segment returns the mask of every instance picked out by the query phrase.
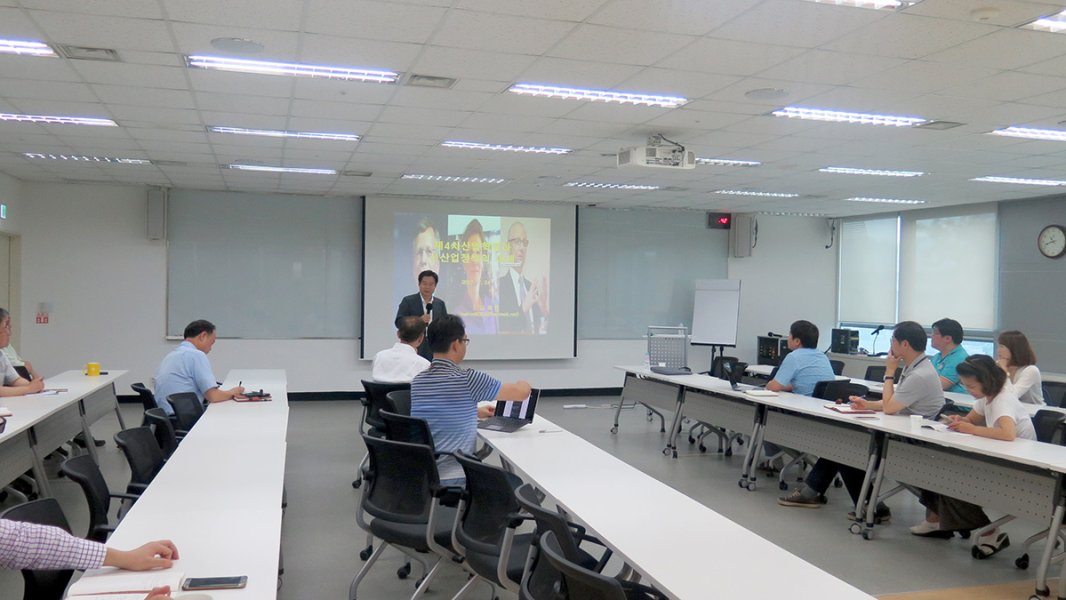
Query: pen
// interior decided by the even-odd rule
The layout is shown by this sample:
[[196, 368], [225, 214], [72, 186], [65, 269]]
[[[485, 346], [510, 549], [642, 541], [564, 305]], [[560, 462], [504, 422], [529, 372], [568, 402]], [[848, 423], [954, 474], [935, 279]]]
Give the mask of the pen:
[[238, 387], [241, 387], [243, 383], [243, 380], [240, 380], [238, 384]]

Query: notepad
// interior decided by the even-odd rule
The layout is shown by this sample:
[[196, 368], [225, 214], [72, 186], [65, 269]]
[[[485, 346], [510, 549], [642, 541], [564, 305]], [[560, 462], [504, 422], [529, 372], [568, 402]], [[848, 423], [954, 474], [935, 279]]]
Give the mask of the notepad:
[[751, 396], [758, 397], [775, 397], [779, 395], [776, 392], [764, 389], [752, 389], [744, 391], [744, 393]]
[[28, 394], [25, 396], [51, 396], [60, 394], [69, 391], [64, 388], [56, 388], [54, 389], [45, 389], [39, 392]]
[[860, 409], [854, 408], [847, 404], [824, 404], [825, 408], [844, 414], [854, 414], [858, 415], [863, 414], [876, 414], [877, 411], [869, 409]]
[[141, 598], [156, 587], [170, 586], [171, 590], [179, 590], [185, 573], [171, 570], [161, 571], [131, 572], [113, 569], [109, 571], [102, 570], [89, 577], [83, 577], [69, 587], [68, 597], [81, 596], [94, 596], [102, 594], [139, 594]]
[[13, 416], [13, 415], [12, 411], [8, 408], [4, 407], [0, 407], [0, 417], [8, 417]]

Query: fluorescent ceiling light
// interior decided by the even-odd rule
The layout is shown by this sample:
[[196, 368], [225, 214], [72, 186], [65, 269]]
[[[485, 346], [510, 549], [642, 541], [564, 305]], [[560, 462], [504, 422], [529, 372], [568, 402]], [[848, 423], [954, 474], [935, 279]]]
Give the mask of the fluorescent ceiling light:
[[449, 176], [421, 174], [403, 174], [401, 179], [427, 181], [431, 181], [455, 183], [503, 183], [507, 180], [500, 178], [473, 177], [463, 176]]
[[0, 54], [9, 54], [33, 56], [44, 57], [58, 57], [53, 49], [43, 42], [18, 40], [0, 39]]
[[829, 166], [831, 167], [820, 168], [818, 172], [838, 174], [884, 176], [903, 177], [916, 177], [924, 175], [925, 172], [911, 171], [880, 170]]
[[260, 172], [283, 173], [305, 174], [326, 175], [336, 175], [337, 171], [333, 169], [298, 168], [258, 165], [238, 164], [230, 164], [225, 167], [229, 169]]
[[914, 3], [913, 1], [893, 0], [806, 0], [811, 2], [841, 6], [862, 8], [875, 9], [898, 10], [907, 7]]
[[234, 127], [208, 126], [207, 130], [214, 133], [233, 134], [270, 137], [285, 138], [293, 138], [352, 142], [360, 140], [360, 136], [354, 134], [338, 133], [271, 130], [238, 128]]
[[927, 201], [921, 200], [891, 199], [887, 198], [856, 197], [844, 199], [846, 201], [855, 202], [876, 203], [899, 204], [923, 204]]
[[507, 91], [518, 94], [553, 98], [611, 102], [626, 104], [653, 106], [668, 108], [675, 108], [683, 105], [688, 102], [687, 98], [636, 93], [616, 92], [603, 90], [563, 87], [526, 83], [515, 83]]
[[1001, 183], [1045, 186], [1066, 186], [1066, 181], [1058, 180], [1022, 178], [990, 176], [973, 178], [969, 181]]
[[472, 142], [458, 141], [446, 141], [441, 144], [443, 147], [484, 150], [553, 154], [567, 154], [573, 152], [573, 149], [562, 148], [540, 147], [513, 145], [488, 144]]
[[743, 190], [716, 190], [714, 193], [718, 194], [763, 197], [786, 198], [791, 198], [798, 197], [800, 194], [792, 193], [787, 193], [767, 192]]
[[27, 158], [36, 159], [65, 160], [83, 162], [109, 163], [118, 164], [141, 165], [152, 164], [150, 160], [129, 158], [106, 157], [79, 155], [54, 154], [46, 153], [34, 153], [26, 152], [22, 154]]
[[596, 189], [629, 190], [656, 190], [661, 189], [661, 186], [648, 185], [628, 184], [589, 182], [571, 182], [564, 185], [567, 187], [572, 187]]
[[258, 74], [300, 76], [331, 79], [385, 83], [395, 83], [399, 74], [389, 71], [293, 63], [253, 60], [198, 55], [186, 56], [187, 66], [197, 68], [248, 73]]
[[6, 113], [0, 113], [0, 121], [28, 122], [46, 124], [65, 124], [99, 126], [117, 126], [117, 123], [109, 119], [58, 116], [40, 115], [33, 115]]
[[1022, 26], [1022, 28], [1055, 33], [1061, 33], [1066, 32], [1066, 10], [1059, 13], [1045, 17], [1039, 18], [1032, 22]]
[[1031, 139], [1054, 141], [1066, 141], [1066, 130], [1042, 129], [1011, 126], [1006, 128], [992, 131], [987, 133], [993, 135]]
[[815, 213], [793, 212], [760, 211], [756, 214], [774, 216], [808, 217], [824, 217], [828, 215], [825, 213]]
[[775, 116], [820, 121], [903, 127], [908, 127], [927, 122], [926, 118], [860, 113], [839, 111], [793, 106], [775, 110], [771, 114]]
[[701, 165], [724, 166], [735, 166], [744, 167], [759, 166], [763, 163], [756, 161], [739, 160], [715, 158], [703, 158], [697, 157], [695, 160], [696, 163]]

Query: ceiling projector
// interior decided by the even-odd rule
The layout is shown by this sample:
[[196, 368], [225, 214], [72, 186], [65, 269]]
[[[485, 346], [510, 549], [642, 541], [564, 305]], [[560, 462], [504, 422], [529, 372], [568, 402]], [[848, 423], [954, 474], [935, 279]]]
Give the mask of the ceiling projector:
[[675, 169], [695, 169], [695, 157], [693, 152], [687, 151], [684, 146], [666, 139], [660, 133], [649, 137], [647, 145], [635, 147], [622, 148], [617, 155], [617, 164], [618, 168], [627, 167], [645, 167]]

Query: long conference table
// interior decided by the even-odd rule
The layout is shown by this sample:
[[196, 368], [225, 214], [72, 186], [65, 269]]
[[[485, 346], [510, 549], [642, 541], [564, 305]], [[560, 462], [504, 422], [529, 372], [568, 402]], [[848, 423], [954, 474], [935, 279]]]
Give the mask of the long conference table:
[[[869, 595], [744, 528], [680, 492], [651, 477], [537, 414], [531, 424], [511, 434], [479, 429], [480, 436], [497, 451], [505, 466], [536, 486], [572, 518], [582, 523], [646, 582], [676, 600], [707, 598], [769, 598], [786, 596], [799, 600], [833, 600], [870, 599]], [[678, 550], [678, 539], [713, 539], [716, 543], [698, 552]], [[772, 565], [773, 577], [767, 577], [765, 565]]]
[[[168, 571], [184, 573], [184, 577], [247, 576], [247, 588], [236, 590], [212, 590], [209, 595], [215, 600], [235, 598], [268, 599], [277, 597], [288, 413], [286, 376], [284, 370], [232, 370], [221, 387], [228, 388], [242, 382], [247, 390], [262, 390], [272, 395], [272, 402], [227, 402], [211, 404], [146, 490], [123, 518], [107, 544], [119, 548], [134, 548], [150, 540], [171, 539], [182, 557]], [[87, 571], [82, 577], [103, 578], [117, 574], [112, 568]]]
[[[874, 503], [865, 500], [878, 497], [884, 480], [892, 480], [937, 492], [1010, 514], [1048, 523], [1052, 531], [1059, 531], [1066, 509], [1066, 447], [1021, 439], [1008, 442], [928, 428], [914, 428], [909, 417], [893, 415], [848, 415], [827, 409], [825, 400], [783, 392], [771, 397], [756, 396], [732, 389], [727, 381], [704, 375], [667, 376], [654, 373], [646, 367], [619, 366], [625, 373], [622, 402], [636, 402], [675, 412], [667, 449], [676, 451], [676, 437], [683, 417], [734, 431], [751, 431], [751, 441], [738, 482], [740, 487], [755, 490], [754, 464], [763, 441], [791, 448], [864, 470], [866, 477], [856, 510], [864, 522], [851, 530], [867, 539], [873, 538]], [[1054, 550], [1055, 536], [1049, 536], [1036, 570], [1036, 592], [1047, 593], [1046, 577]]]
[[[58, 393], [47, 392], [16, 397], [0, 398], [0, 406], [10, 411], [4, 432], [0, 434], [0, 486], [9, 483], [27, 471], [32, 471], [42, 496], [48, 497], [52, 495], [43, 463], [44, 458], [80, 433], [85, 435], [85, 440], [91, 440], [90, 425], [113, 410], [117, 414], [121, 426], [123, 422], [119, 412], [114, 382], [127, 372], [122, 370], [110, 370], [106, 375], [88, 376], [80, 371], [72, 370], [45, 379], [46, 390], [65, 390]], [[97, 458], [95, 445], [90, 442], [85, 445], [93, 460]]]

